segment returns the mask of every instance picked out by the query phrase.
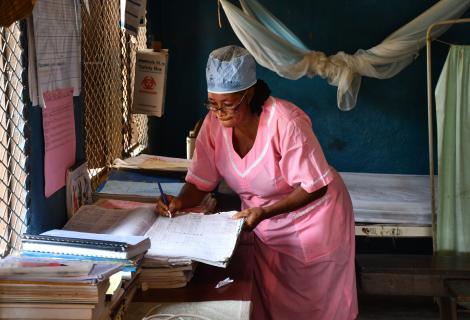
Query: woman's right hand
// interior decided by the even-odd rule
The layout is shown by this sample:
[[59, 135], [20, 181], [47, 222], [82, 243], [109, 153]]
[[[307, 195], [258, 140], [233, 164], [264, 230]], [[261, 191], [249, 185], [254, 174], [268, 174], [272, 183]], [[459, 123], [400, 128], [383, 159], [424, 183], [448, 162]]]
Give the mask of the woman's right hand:
[[180, 199], [176, 197], [174, 197], [170, 195], [166, 195], [166, 199], [167, 198], [169, 203], [168, 206], [164, 203], [162, 197], [159, 197], [157, 201], [155, 210], [157, 214], [164, 216], [168, 216], [173, 215], [182, 208], [182, 203]]

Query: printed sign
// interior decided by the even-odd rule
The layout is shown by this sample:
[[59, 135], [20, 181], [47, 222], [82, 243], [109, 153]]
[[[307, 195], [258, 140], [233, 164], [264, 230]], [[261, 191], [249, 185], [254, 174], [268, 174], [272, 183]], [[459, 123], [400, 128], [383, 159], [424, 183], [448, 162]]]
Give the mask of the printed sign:
[[164, 50], [157, 52], [150, 50], [146, 50], [142, 51], [138, 51], [136, 55], [136, 60], [134, 94], [133, 113], [138, 114], [146, 114], [161, 117], [164, 112], [167, 67], [168, 61], [168, 51]]

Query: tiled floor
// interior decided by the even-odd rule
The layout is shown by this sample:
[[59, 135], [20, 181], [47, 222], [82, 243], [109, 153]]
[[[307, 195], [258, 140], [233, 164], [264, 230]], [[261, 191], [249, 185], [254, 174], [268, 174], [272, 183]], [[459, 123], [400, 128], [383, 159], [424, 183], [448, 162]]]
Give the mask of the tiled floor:
[[[359, 315], [358, 320], [440, 320], [438, 305], [433, 302], [433, 298], [415, 297], [361, 296], [359, 298]], [[470, 314], [461, 313], [459, 312], [458, 320], [470, 320]]]

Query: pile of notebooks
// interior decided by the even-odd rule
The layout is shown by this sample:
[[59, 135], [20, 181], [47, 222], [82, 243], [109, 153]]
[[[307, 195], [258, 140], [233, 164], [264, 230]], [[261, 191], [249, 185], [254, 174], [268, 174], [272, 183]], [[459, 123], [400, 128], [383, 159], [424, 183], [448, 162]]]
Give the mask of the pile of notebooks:
[[67, 230], [51, 230], [39, 235], [23, 235], [21, 256], [10, 256], [0, 261], [0, 319], [106, 319], [123, 308], [122, 304], [128, 304], [139, 285], [138, 279], [140, 264], [145, 253], [150, 247], [149, 237], [139, 236], [124, 236], [71, 231]]
[[110, 259], [122, 259], [122, 261], [135, 257], [142, 253], [146, 252], [150, 247], [150, 238], [143, 236], [123, 235], [83, 232], [55, 229], [43, 233], [39, 235], [32, 235], [24, 234], [22, 241], [22, 251], [41, 252], [49, 254], [56, 254], [82, 256]]
[[107, 301], [107, 307], [110, 319], [122, 319], [124, 313], [127, 309], [130, 303], [131, 303], [136, 292], [140, 287], [140, 267], [135, 272], [127, 271], [122, 271], [117, 273], [110, 277], [110, 285], [106, 293]]
[[151, 259], [144, 259], [142, 264], [141, 281], [141, 286], [142, 290], [161, 288], [178, 288], [185, 287], [192, 278], [197, 264], [198, 263], [190, 260], [178, 261], [162, 261], [162, 262]]
[[109, 277], [120, 269], [119, 265], [113, 264], [97, 264], [88, 262], [59, 260], [55, 259], [10, 256], [0, 261], [0, 319], [83, 319], [92, 320], [109, 318], [106, 306], [106, 292], [109, 286]]

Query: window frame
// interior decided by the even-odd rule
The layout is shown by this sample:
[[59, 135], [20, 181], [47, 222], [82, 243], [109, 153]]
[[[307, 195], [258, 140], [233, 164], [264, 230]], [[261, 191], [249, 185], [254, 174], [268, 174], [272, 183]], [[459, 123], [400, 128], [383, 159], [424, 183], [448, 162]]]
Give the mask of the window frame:
[[0, 226], [0, 256], [3, 257], [20, 249], [22, 233], [26, 231], [29, 212], [29, 192], [28, 187], [29, 171], [27, 165], [29, 142], [27, 135], [29, 131], [29, 124], [27, 120], [27, 111], [30, 104], [27, 89], [27, 50], [26, 27], [25, 21], [17, 21], [8, 27], [0, 27], [0, 160], [0, 175], [2, 179], [0, 183]]

